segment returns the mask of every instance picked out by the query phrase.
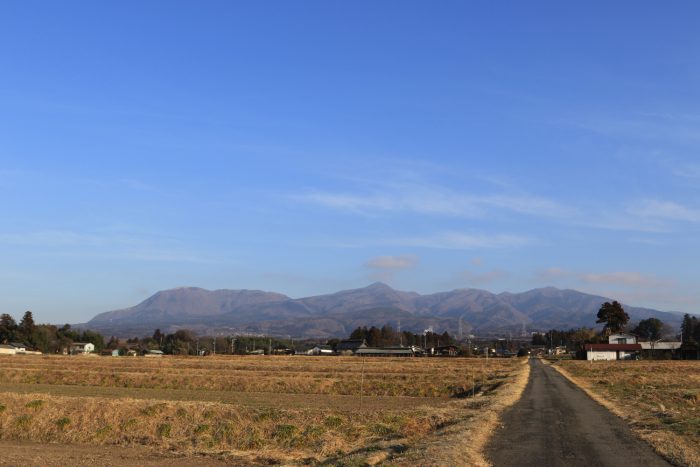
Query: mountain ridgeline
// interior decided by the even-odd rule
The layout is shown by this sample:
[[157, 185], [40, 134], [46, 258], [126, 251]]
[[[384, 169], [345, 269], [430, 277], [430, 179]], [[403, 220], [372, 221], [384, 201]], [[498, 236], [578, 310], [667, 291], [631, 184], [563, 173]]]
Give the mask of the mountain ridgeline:
[[[151, 333], [157, 328], [168, 332], [181, 328], [188, 328], [199, 333], [257, 333], [282, 336], [323, 338], [347, 336], [357, 326], [380, 326], [388, 324], [396, 328], [400, 322], [402, 330], [419, 331], [431, 327], [437, 332], [443, 332], [481, 335], [510, 333], [516, 335], [533, 331], [579, 327], [595, 327], [595, 316], [601, 304], [612, 299], [571, 290], [540, 288], [521, 293], [494, 293], [477, 289], [462, 289], [426, 295], [395, 290], [383, 283], [375, 283], [366, 287], [324, 295], [295, 299], [276, 293], [251, 290], [208, 290], [192, 287], [183, 287], [159, 292], [134, 307], [102, 313], [81, 326], [99, 331], [106, 335], [139, 336]], [[682, 318], [680, 313], [624, 306], [633, 321], [654, 317], [678, 329]]]

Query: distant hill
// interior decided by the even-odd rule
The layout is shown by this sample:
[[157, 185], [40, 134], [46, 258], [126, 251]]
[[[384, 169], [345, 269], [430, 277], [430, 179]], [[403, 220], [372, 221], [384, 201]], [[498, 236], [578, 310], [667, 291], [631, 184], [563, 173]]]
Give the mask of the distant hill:
[[[494, 293], [477, 289], [462, 289], [426, 295], [395, 290], [384, 283], [374, 283], [367, 287], [318, 296], [294, 299], [282, 294], [252, 290], [209, 290], [191, 287], [185, 287], [159, 292], [134, 307], [102, 313], [80, 326], [123, 337], [150, 335], [156, 327], [167, 333], [179, 328], [188, 328], [200, 333], [260, 333], [294, 337], [346, 337], [356, 326], [381, 326], [388, 323], [396, 328], [400, 320], [402, 330], [421, 332], [432, 325], [434, 331], [482, 335], [510, 333], [514, 335], [553, 328], [562, 329], [584, 326], [595, 327], [595, 316], [601, 304], [612, 299], [571, 290], [563, 290], [551, 287], [535, 289], [521, 293]], [[682, 314], [624, 305], [633, 322], [654, 316], [677, 330], [682, 319]]]

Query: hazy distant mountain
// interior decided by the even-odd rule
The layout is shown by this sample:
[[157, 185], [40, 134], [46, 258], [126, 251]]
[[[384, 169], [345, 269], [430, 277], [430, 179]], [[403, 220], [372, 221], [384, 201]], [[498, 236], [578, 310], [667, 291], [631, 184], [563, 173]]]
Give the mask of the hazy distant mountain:
[[[156, 327], [168, 332], [183, 326], [201, 333], [227, 333], [246, 332], [271, 334], [295, 337], [346, 337], [356, 326], [381, 326], [388, 323], [396, 328], [400, 322], [402, 329], [420, 332], [430, 326], [440, 332], [483, 334], [505, 333], [520, 334], [535, 330], [562, 329], [584, 326], [595, 326], [595, 316], [601, 304], [611, 299], [571, 290], [543, 288], [520, 293], [494, 294], [485, 290], [463, 289], [426, 295], [395, 290], [383, 283], [376, 283], [367, 287], [318, 296], [295, 299], [276, 293], [251, 290], [223, 290], [209, 291], [201, 288], [185, 287], [159, 292], [134, 307], [99, 314], [83, 326], [111, 335], [128, 336], [151, 334]], [[655, 316], [675, 328], [679, 328], [682, 317], [679, 313], [625, 306], [633, 321]]]

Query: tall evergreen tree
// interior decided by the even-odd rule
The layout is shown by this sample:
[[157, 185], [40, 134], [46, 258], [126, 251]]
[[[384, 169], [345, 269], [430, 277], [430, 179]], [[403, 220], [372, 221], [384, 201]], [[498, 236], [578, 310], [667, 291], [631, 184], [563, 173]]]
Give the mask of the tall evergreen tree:
[[14, 319], [11, 315], [7, 314], [2, 314], [0, 317], [0, 343], [6, 343], [15, 340], [17, 329], [17, 325]]
[[33, 316], [31, 311], [26, 311], [18, 327], [18, 331], [22, 338], [30, 343], [34, 343], [34, 334], [36, 327]]
[[621, 304], [614, 300], [612, 303], [606, 302], [602, 305], [597, 314], [597, 318], [596, 323], [604, 323], [604, 332], [608, 334], [622, 331], [627, 323], [629, 322], [630, 317], [624, 310]]
[[681, 326], [681, 338], [684, 343], [693, 344], [695, 343], [694, 332], [694, 322], [695, 318], [686, 313], [684, 316]]

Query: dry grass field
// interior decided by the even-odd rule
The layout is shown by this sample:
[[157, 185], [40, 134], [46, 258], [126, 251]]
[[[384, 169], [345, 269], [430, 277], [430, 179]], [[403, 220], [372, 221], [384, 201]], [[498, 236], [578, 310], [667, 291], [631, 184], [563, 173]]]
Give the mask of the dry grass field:
[[5, 441], [155, 447], [180, 456], [202, 455], [231, 459], [239, 463], [366, 463], [368, 459], [390, 457], [491, 408], [515, 379], [527, 370], [522, 360], [439, 358], [398, 359], [343, 357], [236, 357], [224, 356], [197, 358], [9, 356], [0, 358], [0, 438]]
[[623, 361], [603, 362], [569, 361], [563, 360], [554, 366], [586, 390], [597, 400], [628, 421], [637, 435], [648, 442], [658, 451], [678, 465], [700, 466], [700, 361]]

